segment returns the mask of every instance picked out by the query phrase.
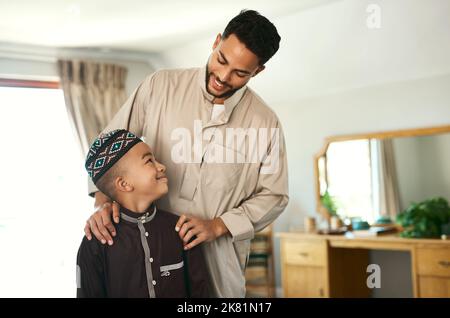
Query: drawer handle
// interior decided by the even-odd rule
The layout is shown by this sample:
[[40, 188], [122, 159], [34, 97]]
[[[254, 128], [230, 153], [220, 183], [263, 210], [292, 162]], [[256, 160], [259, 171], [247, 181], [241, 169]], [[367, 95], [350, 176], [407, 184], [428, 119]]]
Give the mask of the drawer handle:
[[447, 268], [450, 267], [450, 261], [441, 261], [438, 263], [442, 266]]
[[300, 252], [299, 255], [303, 257], [308, 257], [309, 253], [304, 252]]

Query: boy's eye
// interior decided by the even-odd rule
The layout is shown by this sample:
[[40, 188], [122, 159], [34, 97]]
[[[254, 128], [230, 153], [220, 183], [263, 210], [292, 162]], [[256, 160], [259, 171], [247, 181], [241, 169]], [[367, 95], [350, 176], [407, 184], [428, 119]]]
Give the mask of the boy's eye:
[[225, 64], [225, 61], [223, 61], [219, 58], [217, 60], [220, 64], [224, 65], [222, 64]]
[[238, 73], [237, 72], [238, 77], [241, 77], [242, 78], [246, 76], [246, 74]]

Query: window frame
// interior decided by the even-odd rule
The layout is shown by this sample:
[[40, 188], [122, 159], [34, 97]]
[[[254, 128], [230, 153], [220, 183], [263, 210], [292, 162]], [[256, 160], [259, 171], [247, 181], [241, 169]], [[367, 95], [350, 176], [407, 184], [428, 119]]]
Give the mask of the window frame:
[[61, 88], [60, 83], [59, 81], [54, 81], [32, 80], [18, 79], [8, 78], [0, 78], [0, 86], [5, 87], [10, 87], [31, 88], [36, 88], [55, 89], [59, 89]]

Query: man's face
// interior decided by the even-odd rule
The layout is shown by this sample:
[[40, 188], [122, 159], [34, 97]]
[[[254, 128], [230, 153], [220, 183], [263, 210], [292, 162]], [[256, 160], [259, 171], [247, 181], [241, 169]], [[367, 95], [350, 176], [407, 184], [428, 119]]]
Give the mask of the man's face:
[[120, 162], [126, 167], [126, 173], [124, 177], [124, 180], [133, 187], [133, 195], [146, 199], [156, 200], [168, 192], [168, 180], [165, 174], [166, 167], [156, 160], [149, 146], [145, 142], [140, 142], [131, 148], [120, 160], [124, 159], [124, 162]]
[[252, 52], [233, 34], [224, 40], [219, 33], [213, 46], [213, 51], [208, 60], [206, 76], [206, 86], [208, 93], [219, 99], [224, 99], [232, 95], [236, 91], [247, 84], [250, 79], [265, 68], [259, 65], [259, 58]]

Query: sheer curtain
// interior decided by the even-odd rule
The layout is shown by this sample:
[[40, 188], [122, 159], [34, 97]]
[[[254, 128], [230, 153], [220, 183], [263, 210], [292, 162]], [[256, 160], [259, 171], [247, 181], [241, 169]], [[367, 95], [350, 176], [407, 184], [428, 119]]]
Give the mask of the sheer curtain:
[[381, 140], [375, 139], [371, 139], [373, 168], [374, 194], [374, 200], [375, 212], [382, 216], [387, 216], [395, 220], [396, 215], [400, 212], [399, 196], [397, 176], [393, 143], [391, 139], [385, 139]]
[[83, 155], [87, 153], [90, 144], [107, 124], [125, 101], [126, 99], [125, 83], [127, 72], [126, 68], [117, 65], [75, 60], [58, 60], [58, 68], [61, 84], [64, 94], [65, 102], [73, 128], [76, 132]]

